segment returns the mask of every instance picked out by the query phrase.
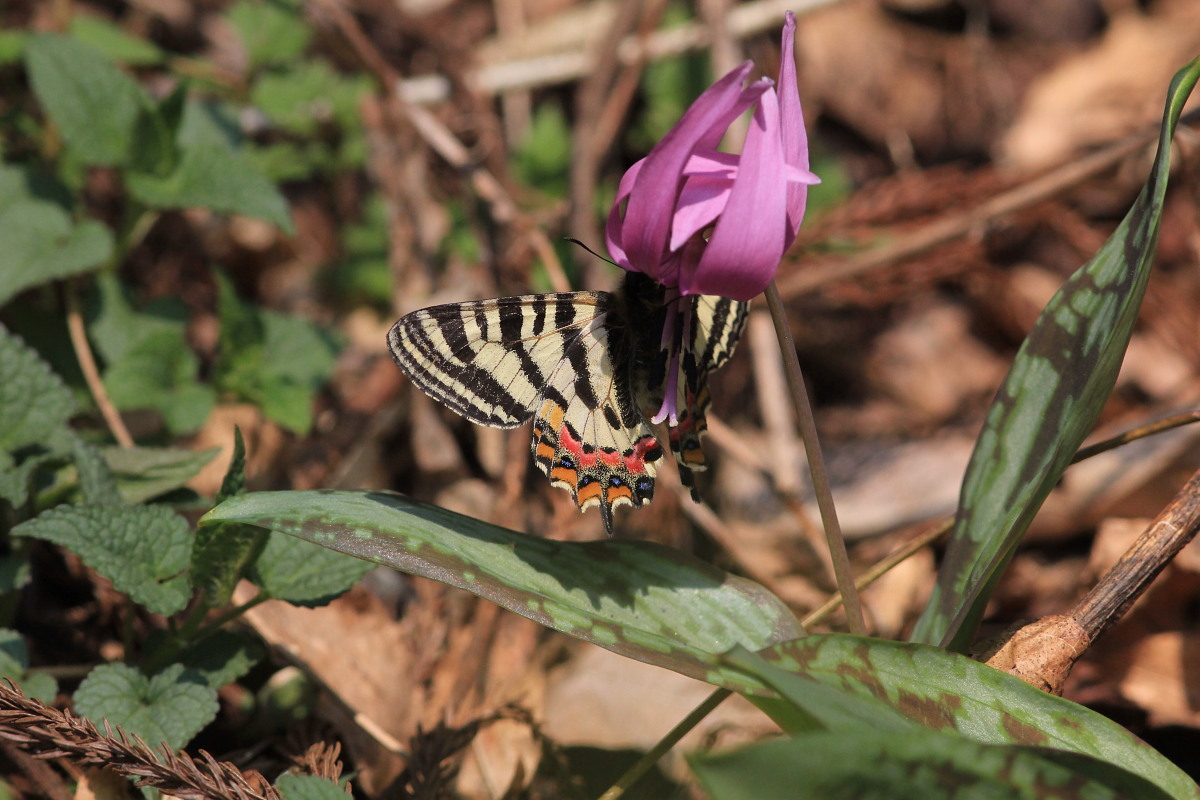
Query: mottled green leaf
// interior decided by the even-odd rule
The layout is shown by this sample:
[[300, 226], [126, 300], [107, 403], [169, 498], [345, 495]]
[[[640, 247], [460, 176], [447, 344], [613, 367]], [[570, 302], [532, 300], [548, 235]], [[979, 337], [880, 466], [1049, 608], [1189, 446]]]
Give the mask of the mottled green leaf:
[[89, 220], [74, 224], [63, 209], [55, 203], [37, 199], [27, 199], [9, 203], [0, 208], [0, 240], [5, 244], [0, 250], [0, 306], [25, 289], [59, 279], [97, 269], [111, 257], [113, 246], [112, 235], [104, 225]]
[[259, 218], [272, 223], [288, 233], [293, 232], [294, 226], [287, 203], [276, 187], [244, 156], [222, 145], [210, 144], [194, 144], [184, 148], [175, 168], [168, 175], [133, 174], [128, 176], [127, 185], [130, 192], [140, 201], [154, 208], [183, 208], [197, 206], [220, 212], [233, 213]]
[[0, 325], [0, 401], [0, 451], [11, 452], [26, 446], [43, 444], [55, 434], [64, 430], [68, 419], [74, 413], [75, 405], [71, 393], [58, 376], [19, 338]]
[[150, 679], [133, 667], [118, 662], [97, 666], [80, 685], [74, 696], [76, 711], [101, 727], [103, 719], [131, 734], [136, 734], [153, 747], [164, 741], [172, 750], [183, 747], [206, 725], [214, 719], [219, 709], [216, 691], [197, 675], [186, 670], [182, 664], [173, 664]]
[[114, 474], [121, 497], [128, 503], [141, 503], [182, 486], [195, 475], [219, 453], [218, 448], [196, 451], [181, 448], [109, 447], [102, 450], [103, 457]]
[[682, 552], [647, 542], [621, 541], [562, 542], [516, 533], [388, 492], [256, 492], [228, 500], [205, 516], [202, 522], [238, 521], [270, 528], [343, 552], [462, 588], [543, 624], [634, 658], [700, 678], [710, 674], [709, 658], [739, 645], [754, 650], [802, 635], [798, 621], [780, 600], [755, 583], [723, 572]]
[[691, 764], [713, 800], [761, 800], [765, 798], [817, 798], [831, 800], [1098, 800], [1125, 798], [1169, 800], [1170, 796], [1149, 782], [1100, 760], [1028, 747], [985, 745], [959, 737], [928, 731], [913, 731], [902, 736], [867, 730], [854, 733], [824, 733], [769, 740], [730, 752], [692, 757]]
[[1049, 302], [1019, 350], [987, 416], [965, 475], [954, 528], [933, 594], [910, 639], [965, 651], [1001, 574], [1041, 504], [1062, 475], [1082, 441], [1090, 433], [1114, 383], [1139, 310], [1153, 260], [1169, 174], [1171, 142], [1181, 109], [1200, 75], [1199, 58], [1174, 76], [1168, 95], [1157, 155], [1148, 181], [1122, 223], [1092, 259], [1071, 276]]
[[282, 69], [264, 73], [255, 81], [250, 100], [278, 126], [300, 136], [309, 137], [317, 135], [323, 125], [336, 124], [343, 128], [360, 126], [359, 101], [373, 91], [372, 81], [365, 75], [344, 76], [334, 71], [326, 61], [294, 61]]
[[[822, 683], [832, 690], [881, 701], [927, 729], [952, 733], [986, 744], [1017, 745], [1054, 748], [1109, 762], [1149, 780], [1175, 798], [1200, 798], [1200, 789], [1183, 771], [1121, 726], [1087, 708], [1036, 689], [1017, 678], [963, 656], [933, 647], [839, 634], [812, 636], [766, 649], [757, 654], [779, 669]], [[757, 692], [775, 680], [773, 672], [757, 675], [752, 661], [727, 661], [704, 679], [736, 690]], [[775, 717], [772, 701], [762, 707]], [[776, 716], [777, 721], [787, 725], [788, 719]]]
[[15, 527], [11, 535], [43, 539], [63, 546], [75, 553], [89, 566], [111, 581], [115, 587], [153, 612], [166, 615], [179, 611], [186, 605], [191, 593], [186, 569], [191, 546], [191, 533], [185, 520], [167, 508], [156, 506], [121, 506], [80, 504], [55, 508]]
[[141, 87], [98, 51], [80, 41], [52, 34], [37, 34], [29, 38], [25, 47], [25, 58], [31, 84], [38, 99], [75, 155], [85, 163], [116, 166], [127, 165], [132, 155], [133, 133], [142, 115], [151, 112], [154, 104]]
[[[204, 593], [205, 600], [212, 608], [229, 602], [237, 582], [249, 566], [258, 557], [266, 543], [267, 532], [257, 527], [231, 522], [199, 527], [196, 531], [191, 559], [194, 586]], [[244, 472], [245, 458], [244, 442], [239, 428], [235, 427], [234, 453], [218, 494], [218, 503], [244, 492], [245, 476]]]

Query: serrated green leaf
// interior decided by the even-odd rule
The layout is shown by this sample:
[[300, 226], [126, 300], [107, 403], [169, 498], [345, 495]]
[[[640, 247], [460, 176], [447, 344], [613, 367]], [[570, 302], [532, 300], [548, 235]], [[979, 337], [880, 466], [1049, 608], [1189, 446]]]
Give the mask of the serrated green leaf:
[[[277, 534], [268, 536], [261, 552], [248, 571], [247, 577], [273, 598], [308, 607], [325, 605], [346, 591], [372, 568], [369, 563], [333, 551], [308, 542]], [[235, 504], [238, 500], [258, 495], [243, 495], [225, 502]]]
[[1149, 179], [1127, 216], [1096, 255], [1068, 279], [1047, 305], [1020, 348], [988, 414], [965, 474], [955, 524], [932, 596], [910, 639], [965, 651], [1001, 575], [1038, 509], [1060, 478], [1081, 443], [1090, 432], [1114, 384], [1139, 311], [1153, 261], [1169, 175], [1171, 142], [1183, 105], [1200, 76], [1200, 58], [1175, 75], [1168, 94], [1157, 155]]
[[0, 324], [0, 375], [5, 376], [0, 382], [0, 420], [4, 421], [0, 428], [0, 451], [12, 452], [27, 445], [41, 444], [66, 428], [67, 421], [76, 409], [69, 390], [32, 349]]
[[72, 456], [78, 473], [81, 492], [85, 503], [97, 505], [121, 505], [123, 500], [117, 486], [115, 477], [98, 449], [85, 442], [76, 436], [72, 436]]
[[826, 800], [942, 800], [957, 798], [976, 800], [1096, 800], [1130, 798], [1169, 800], [1169, 795], [1143, 779], [1102, 761], [1026, 747], [985, 745], [954, 736], [926, 731], [913, 731], [901, 736], [867, 730], [854, 733], [823, 733], [764, 741], [732, 752], [693, 757], [690, 763], [713, 800], [759, 800], [763, 798], [811, 797]]
[[79, 713], [98, 725], [104, 720], [130, 734], [136, 734], [153, 747], [164, 741], [173, 750], [183, 747], [206, 725], [215, 718], [218, 710], [217, 693], [196, 674], [187, 672], [182, 664], [173, 664], [150, 679], [133, 667], [118, 662], [97, 666], [80, 685], [74, 696], [75, 706]]
[[31, 84], [38, 99], [77, 158], [87, 164], [122, 166], [129, 163], [134, 130], [139, 118], [153, 104], [148, 95], [133, 81], [97, 50], [79, 41], [52, 34], [37, 34], [29, 38], [25, 47], [25, 58]]
[[228, 10], [226, 17], [241, 38], [252, 66], [256, 67], [290, 62], [298, 58], [304, 51], [312, 37], [312, 29], [304, 22], [298, 3], [287, 0], [240, 0]]
[[0, 467], [0, 499], [6, 500], [15, 507], [20, 506], [27, 502], [31, 489], [31, 484], [38, 471], [61, 460], [61, 455], [43, 452], [23, 458], [19, 464], [13, 465], [6, 453], [0, 453], [0, 461], [8, 460], [8, 464]]
[[47, 540], [63, 546], [76, 554], [90, 567], [113, 582], [114, 586], [154, 613], [169, 615], [181, 610], [186, 605], [191, 593], [186, 569], [191, 548], [191, 533], [185, 520], [166, 508], [157, 506], [101, 506], [80, 504], [72, 506], [59, 506], [15, 527], [11, 534]]
[[9, 203], [0, 209], [0, 239], [5, 245], [0, 251], [0, 304], [6, 303], [18, 293], [28, 288], [96, 269], [110, 259], [113, 249], [113, 239], [108, 229], [99, 223], [89, 220], [74, 225], [64, 210], [55, 203], [34, 199]]
[[71, 37], [92, 47], [109, 58], [133, 66], [142, 66], [162, 63], [165, 58], [164, 52], [151, 41], [131, 34], [109, 21], [97, 16], [81, 13], [73, 15], [69, 29]]
[[202, 523], [234, 521], [262, 526], [404, 571], [462, 588], [545, 625], [628, 656], [696, 677], [708, 676], [711, 656], [739, 645], [755, 650], [804, 634], [795, 617], [780, 600], [755, 583], [721, 571], [682, 552], [647, 542], [620, 541], [562, 542], [517, 533], [390, 493], [314, 491], [252, 493], [227, 500], [203, 518]]
[[219, 448], [196, 451], [179, 448], [108, 447], [102, 450], [103, 457], [114, 474], [121, 496], [126, 503], [141, 503], [180, 487], [193, 477], [219, 453]]
[[191, 672], [202, 677], [212, 689], [219, 689], [243, 676], [265, 656], [264, 647], [255, 639], [232, 631], [220, 630], [181, 651], [177, 660]]
[[[879, 700], [926, 728], [956, 734], [985, 744], [1018, 745], [1054, 748], [1114, 763], [1156, 784], [1174, 798], [1200, 798], [1200, 789], [1181, 769], [1120, 726], [1090, 709], [1033, 688], [1019, 679], [958, 654], [929, 646], [829, 633], [781, 644], [757, 653], [776, 668], [814, 680], [838, 692]], [[740, 667], [727, 662], [702, 678], [738, 691], [759, 691], [768, 683], [743, 662]], [[774, 709], [770, 703], [761, 706], [770, 715]]]
[[312, 775], [299, 775], [286, 772], [277, 779], [275, 785], [285, 800], [345, 800], [349, 796], [344, 787], [330, 780]]
[[287, 233], [295, 231], [288, 204], [274, 185], [244, 156], [221, 145], [194, 144], [183, 148], [175, 169], [166, 175], [132, 174], [128, 176], [127, 187], [132, 195], [150, 207], [168, 209], [194, 207], [202, 207], [220, 212], [240, 214], [265, 220], [274, 224]]

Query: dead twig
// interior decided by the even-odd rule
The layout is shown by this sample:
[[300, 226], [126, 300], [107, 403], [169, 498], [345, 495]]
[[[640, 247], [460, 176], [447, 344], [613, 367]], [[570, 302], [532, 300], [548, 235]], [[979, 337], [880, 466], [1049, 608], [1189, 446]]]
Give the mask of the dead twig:
[[119, 445], [124, 448], [132, 448], [135, 444], [117, 409], [111, 400], [104, 385], [88, 339], [81, 309], [76, 291], [72, 282], [68, 280], [62, 285], [66, 308], [66, 318], [69, 337], [82, 373], [89, 390], [108, 428]]
[[66, 758], [87, 765], [108, 768], [118, 773], [137, 779], [137, 785], [154, 787], [169, 795], [186, 800], [282, 800], [280, 794], [258, 773], [252, 771], [250, 781], [232, 764], [217, 761], [204, 750], [196, 757], [161, 746], [156, 752], [136, 736], [131, 738], [119, 728], [111, 729], [106, 722], [104, 734], [100, 733], [92, 722], [65, 711], [59, 711], [27, 697], [11, 686], [0, 684], [0, 738], [26, 753], [40, 759]]
[[555, 291], [570, 291], [570, 286], [552, 245], [547, 237], [521, 213], [499, 180], [488, 170], [475, 163], [468, 150], [432, 112], [408, 101], [404, 96], [400, 75], [383, 56], [351, 14], [336, 0], [318, 0], [313, 5], [321, 11], [322, 21], [331, 26], [344, 37], [363, 64], [385, 88], [389, 102], [433, 150], [447, 162], [465, 175], [480, 198], [487, 203], [493, 217], [498, 223], [510, 225], [526, 238], [543, 263]]

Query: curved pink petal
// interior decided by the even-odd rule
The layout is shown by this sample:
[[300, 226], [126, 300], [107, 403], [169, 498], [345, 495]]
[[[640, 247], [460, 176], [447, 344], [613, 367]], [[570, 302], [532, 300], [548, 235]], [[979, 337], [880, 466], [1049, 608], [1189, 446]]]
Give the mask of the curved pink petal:
[[733, 182], [733, 178], [702, 175], [688, 177], [680, 194], [673, 222], [669, 247], [673, 251], [678, 250], [691, 237], [711, 224], [725, 208]]
[[667, 245], [676, 198], [683, 179], [683, 168], [699, 140], [709, 134], [711, 128], [725, 118], [742, 93], [741, 84], [752, 67], [752, 62], [746, 62], [726, 75], [707, 90], [691, 105], [680, 120], [651, 151], [634, 183], [625, 212], [619, 242], [633, 269], [653, 275]]
[[617, 194], [609, 213], [605, 227], [606, 246], [610, 256], [620, 267], [627, 269], [633, 269], [622, 244], [622, 202], [627, 199], [631, 192], [635, 181], [645, 162], [644, 158], [634, 163], [625, 173], [619, 184]]
[[685, 165], [683, 172], [686, 176], [701, 175], [731, 178], [735, 175], [740, 155], [718, 151], [697, 151], [692, 154]]
[[[809, 170], [809, 150], [798, 88], [794, 51], [795, 27], [795, 15], [789, 10], [785, 16], [781, 47], [781, 62], [778, 85], [779, 107], [783, 145], [783, 157], [787, 164]], [[787, 214], [788, 222], [785, 240], [785, 250], [793, 241], [806, 211], [807, 187], [800, 182], [787, 186]]]
[[778, 104], [773, 91], [767, 91], [756, 110], [739, 165], [738, 174], [730, 191], [728, 201], [697, 265], [685, 264], [679, 289], [686, 294], [716, 294], [739, 300], [748, 300], [762, 291], [774, 276], [783, 253], [787, 224], [787, 202], [788, 182], [780, 164], [784, 161]]

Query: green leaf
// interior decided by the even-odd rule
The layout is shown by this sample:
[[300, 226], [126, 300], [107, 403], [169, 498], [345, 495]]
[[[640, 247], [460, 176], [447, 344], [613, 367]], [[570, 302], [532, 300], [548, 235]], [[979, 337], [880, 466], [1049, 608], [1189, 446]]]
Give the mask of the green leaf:
[[85, 503], [97, 505], [120, 505], [124, 502], [118, 489], [115, 477], [98, 449], [85, 442], [77, 436], [72, 436], [72, 456], [78, 473], [81, 492]]
[[288, 428], [303, 435], [311, 427], [313, 398], [325, 381], [334, 364], [338, 348], [334, 338], [318, 326], [302, 318], [259, 309], [241, 300], [228, 279], [218, 273], [221, 334], [217, 382], [225, 390], [261, 407], [268, 416]]
[[164, 741], [172, 750], [182, 748], [206, 725], [215, 718], [218, 710], [217, 692], [195, 674], [187, 672], [182, 664], [173, 664], [150, 679], [133, 667], [118, 662], [97, 666], [80, 685], [74, 696], [75, 706], [78, 712], [98, 725], [104, 720], [130, 734], [136, 734], [153, 747]]
[[1149, 179], [1127, 216], [1097, 254], [1074, 274], [1050, 300], [1018, 352], [990, 410], [966, 471], [952, 536], [931, 598], [910, 639], [965, 651], [998, 580], [1037, 511], [1091, 430], [1114, 384], [1141, 304], [1154, 256], [1169, 174], [1171, 142], [1183, 105], [1200, 75], [1200, 58], [1175, 75], [1169, 90], [1157, 155]]
[[[1019, 679], [958, 654], [925, 645], [909, 644], [841, 634], [813, 635], [761, 651], [757, 654], [779, 669], [822, 683], [833, 691], [879, 700], [925, 728], [957, 734], [985, 744], [1018, 745], [1054, 748], [1110, 762], [1151, 781], [1175, 798], [1200, 797], [1200, 789], [1181, 769], [1120, 726], [1090, 709], [1033, 688]], [[703, 679], [740, 691], [759, 691], [772, 680], [772, 673], [758, 674], [747, 660], [736, 665], [728, 661]], [[763, 707], [768, 714], [774, 712], [770, 704]]]
[[141, 503], [180, 487], [193, 477], [220, 452], [218, 448], [196, 451], [179, 448], [108, 447], [102, 450], [103, 457], [114, 474], [121, 496], [126, 503]]
[[255, 639], [232, 631], [220, 630], [184, 649], [176, 659], [191, 673], [202, 677], [208, 686], [218, 689], [236, 680], [251, 670], [265, 655], [263, 646]]
[[286, 772], [277, 779], [275, 786], [280, 792], [285, 800], [345, 800], [349, 796], [344, 787], [330, 780], [312, 775], [300, 775]]
[[127, 351], [121, 359], [109, 365], [104, 374], [104, 382], [113, 403], [122, 410], [150, 408], [161, 411], [169, 431], [178, 434], [190, 433], [201, 426], [215, 405], [215, 394], [211, 387], [198, 382], [199, 360], [183, 338], [174, 332], [163, 331], [143, 338]]
[[[195, 534], [191, 560], [191, 570], [195, 587], [204, 593], [205, 600], [211, 608], [221, 606], [229, 602], [237, 582], [253, 562], [257, 559], [266, 543], [267, 534], [262, 529], [238, 523], [223, 523], [200, 527]], [[234, 454], [218, 494], [218, 503], [244, 492], [245, 449], [240, 429], [235, 426]]]
[[69, 390], [31, 348], [1, 325], [0, 326], [0, 396], [0, 452], [11, 452], [28, 445], [43, 444], [54, 435], [65, 430], [67, 421], [75, 410], [74, 401]]
[[0, 30], [0, 65], [8, 65], [17, 63], [23, 58], [26, 41], [29, 35], [27, 31], [17, 30]]
[[95, 291], [88, 299], [87, 316], [89, 332], [98, 352], [108, 364], [112, 364], [124, 358], [145, 339], [167, 333], [184, 340], [188, 316], [187, 309], [178, 297], [166, 297], [135, 308], [126, 289], [115, 276], [104, 274], [95, 279]]
[[105, 506], [81, 504], [72, 506], [59, 506], [15, 527], [11, 534], [47, 540], [63, 546], [78, 555], [86, 564], [111, 581], [115, 587], [152, 612], [167, 615], [177, 612], [185, 606], [191, 594], [186, 568], [191, 547], [191, 533], [185, 520], [166, 508], [158, 506]]
[[184, 148], [175, 169], [166, 175], [132, 174], [128, 176], [127, 187], [133, 196], [150, 207], [169, 209], [199, 206], [219, 212], [234, 213], [262, 219], [274, 224], [287, 233], [295, 231], [287, 201], [246, 156], [233, 152], [223, 145], [209, 144], [194, 144]]
[[0, 451], [0, 499], [6, 500], [15, 507], [23, 505], [29, 498], [33, 479], [42, 468], [59, 462], [62, 458], [59, 454], [43, 452], [24, 457], [19, 464], [13, 465], [11, 456]]
[[309, 137], [317, 135], [323, 125], [335, 124], [344, 129], [361, 127], [358, 107], [362, 98], [373, 91], [372, 81], [364, 74], [347, 77], [337, 74], [326, 61], [299, 61], [290, 63], [283, 69], [264, 73], [255, 81], [250, 100], [278, 126], [300, 136]]
[[76, 157], [88, 164], [123, 166], [129, 163], [134, 130], [141, 116], [154, 105], [142, 88], [95, 49], [79, 41], [51, 34], [36, 34], [26, 42], [25, 58], [31, 84], [38, 99]]
[[[313, 607], [324, 605], [346, 591], [372, 568], [370, 564], [307, 542], [280, 535], [271, 535], [246, 576], [271, 597], [299, 605]], [[225, 502], [236, 504], [239, 500], [259, 496], [255, 495], [243, 495]]]
[[713, 800], [758, 800], [762, 798], [810, 797], [828, 800], [941, 800], [947, 798], [1010, 800], [1101, 800], [1105, 798], [1139, 798], [1169, 800], [1170, 796], [1149, 782], [1105, 762], [1035, 748], [987, 745], [931, 731], [911, 731], [902, 736], [867, 730], [854, 733], [824, 733], [769, 740], [728, 753], [703, 755], [691, 759], [692, 766]]
[[785, 670], [744, 649], [736, 649], [720, 659], [725, 663], [758, 679], [779, 695], [779, 705], [763, 708], [786, 731], [793, 733], [826, 730], [833, 731], [876, 730], [902, 735], [917, 728], [917, 723], [892, 708], [882, 700], [859, 693], [830, 690], [829, 686], [802, 672]]
[[80, 13], [73, 15], [69, 29], [71, 38], [81, 41], [99, 51], [109, 58], [133, 66], [142, 66], [159, 64], [165, 60], [165, 54], [158, 46], [146, 39], [130, 34], [118, 26], [98, 16]]
[[312, 31], [302, 18], [298, 3], [287, 0], [240, 0], [227, 11], [227, 19], [240, 36], [246, 49], [251, 65], [257, 67], [290, 62], [297, 59], [304, 51], [312, 37]]
[[57, 692], [57, 682], [52, 676], [42, 673], [32, 673], [28, 671], [29, 663], [27, 650], [23, 637], [15, 630], [0, 628], [0, 679], [8, 679], [18, 686], [25, 695], [47, 703], [52, 702]]
[[569, 170], [572, 162], [572, 133], [561, 106], [556, 103], [541, 103], [535, 110], [528, 133], [513, 154], [513, 169], [516, 176], [525, 184], [555, 197], [562, 197], [566, 195]]
[[9, 203], [0, 208], [0, 239], [5, 245], [0, 251], [0, 306], [25, 289], [59, 279], [91, 271], [103, 265], [113, 254], [113, 238], [108, 229], [99, 223], [91, 220], [73, 224], [65, 211], [55, 203], [34, 199], [28, 199]]
[[645, 542], [622, 541], [562, 542], [512, 532], [388, 492], [258, 492], [230, 499], [206, 515], [201, 522], [237, 521], [273, 529], [346, 553], [467, 590], [540, 623], [630, 657], [696, 677], [710, 675], [710, 656], [740, 646], [756, 650], [803, 634], [797, 620], [780, 600], [755, 583], [723, 572], [677, 550]]
[[74, 200], [71, 190], [54, 175], [37, 164], [14, 164], [0, 163], [0, 212], [15, 203], [30, 201], [44, 201], [57, 206], [64, 211], [69, 211], [73, 208]]

